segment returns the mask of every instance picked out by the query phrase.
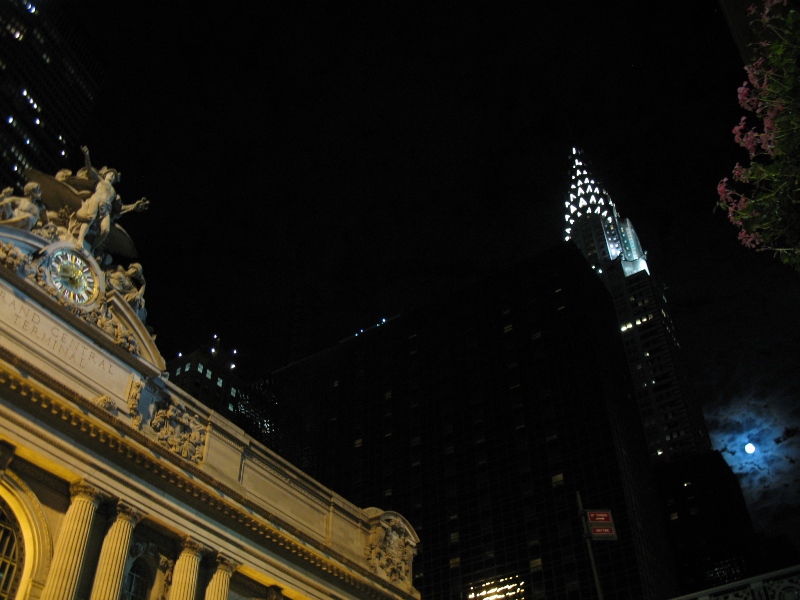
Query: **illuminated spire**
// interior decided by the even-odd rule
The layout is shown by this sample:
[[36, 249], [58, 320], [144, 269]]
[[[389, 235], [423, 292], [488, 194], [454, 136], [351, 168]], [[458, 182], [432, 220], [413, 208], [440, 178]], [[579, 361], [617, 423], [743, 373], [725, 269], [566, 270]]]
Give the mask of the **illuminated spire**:
[[620, 219], [615, 206], [608, 193], [590, 171], [590, 167], [581, 150], [572, 148], [570, 188], [565, 207], [565, 222], [564, 237], [566, 241], [572, 240], [580, 249], [595, 269], [601, 271], [609, 262], [621, 258], [626, 277], [641, 270], [647, 270], [645, 255], [631, 222], [627, 219]]

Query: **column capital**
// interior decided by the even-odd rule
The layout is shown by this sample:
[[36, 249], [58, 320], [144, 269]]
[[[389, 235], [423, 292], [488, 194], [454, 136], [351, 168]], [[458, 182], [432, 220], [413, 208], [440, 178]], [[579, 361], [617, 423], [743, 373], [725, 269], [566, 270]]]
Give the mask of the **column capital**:
[[190, 537], [187, 536], [181, 539], [181, 546], [182, 552], [186, 552], [193, 555], [200, 557], [206, 549], [203, 545]]
[[231, 574], [242, 564], [225, 555], [221, 554], [217, 554], [215, 561], [217, 566], [217, 570], [229, 574]]
[[82, 496], [86, 497], [93, 503], [97, 504], [106, 497], [106, 494], [96, 487], [87, 483], [84, 479], [70, 485], [70, 494], [72, 499]]
[[122, 501], [118, 501], [116, 508], [118, 519], [130, 522], [133, 527], [140, 522], [144, 517], [144, 513], [130, 505]]

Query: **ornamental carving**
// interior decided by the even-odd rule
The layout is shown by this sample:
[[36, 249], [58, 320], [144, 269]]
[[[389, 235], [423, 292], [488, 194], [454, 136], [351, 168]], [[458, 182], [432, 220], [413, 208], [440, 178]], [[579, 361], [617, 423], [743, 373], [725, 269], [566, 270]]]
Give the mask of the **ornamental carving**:
[[157, 441], [163, 446], [185, 459], [196, 463], [202, 461], [207, 432], [207, 427], [201, 423], [197, 415], [191, 415], [180, 405], [171, 405], [158, 404], [149, 425], [156, 434]]
[[13, 244], [0, 241], [0, 264], [12, 271], [24, 277], [30, 277], [37, 271], [32, 262], [31, 257], [23, 252]]
[[373, 571], [394, 583], [411, 583], [411, 570], [413, 558], [416, 553], [416, 544], [414, 536], [402, 519], [385, 513], [373, 526], [370, 532], [369, 541], [364, 553]]
[[141, 380], [137, 379], [133, 379], [130, 386], [127, 399], [128, 413], [132, 421], [134, 428], [139, 429], [142, 421], [142, 417], [138, 409], [141, 396], [145, 383]]
[[161, 556], [159, 563], [159, 570], [164, 573], [163, 584], [161, 594], [158, 596], [159, 600], [166, 600], [171, 586], [174, 572], [175, 560]]
[[100, 395], [93, 399], [92, 403], [100, 408], [110, 412], [113, 411], [116, 406], [113, 400], [107, 395]]

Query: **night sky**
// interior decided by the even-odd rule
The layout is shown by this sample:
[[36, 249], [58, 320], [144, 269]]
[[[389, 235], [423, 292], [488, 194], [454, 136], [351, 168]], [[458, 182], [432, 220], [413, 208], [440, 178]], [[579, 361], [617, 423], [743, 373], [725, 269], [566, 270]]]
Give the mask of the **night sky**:
[[[118, 189], [127, 203], [145, 195], [152, 203], [148, 212], [126, 216], [121, 223], [136, 241], [147, 282], [147, 309], [166, 360], [208, 342], [214, 332], [240, 351], [244, 373], [261, 377], [287, 360], [291, 331], [299, 324], [314, 331], [319, 344], [329, 345], [380, 319], [406, 311], [495, 268], [561, 241], [571, 146], [583, 148], [622, 216], [632, 219], [654, 272], [663, 282], [715, 444], [741, 478], [756, 527], [767, 534], [788, 533], [800, 547], [800, 318], [800, 277], [768, 256], [741, 248], [722, 211], [714, 211], [717, 182], [747, 156], [734, 143], [730, 132], [741, 116], [735, 93], [745, 76], [742, 62], [716, 1], [538, 3], [494, 3], [446, 6], [429, 3], [215, 3], [204, 9], [195, 4], [143, 1], [110, 5], [99, 0], [62, 1], [104, 66], [105, 83], [84, 137], [97, 167], [106, 164], [124, 172]], [[77, 170], [83, 160], [77, 147], [63, 166]], [[755, 455], [744, 455], [746, 440], [758, 446]]]

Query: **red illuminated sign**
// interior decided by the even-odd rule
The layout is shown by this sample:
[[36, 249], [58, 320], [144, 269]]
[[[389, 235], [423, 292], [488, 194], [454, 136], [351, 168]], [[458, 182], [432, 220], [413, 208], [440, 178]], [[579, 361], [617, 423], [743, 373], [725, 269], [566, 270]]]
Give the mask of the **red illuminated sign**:
[[587, 510], [586, 513], [590, 535], [594, 540], [618, 540], [616, 530], [613, 522], [613, 518], [609, 510]]

